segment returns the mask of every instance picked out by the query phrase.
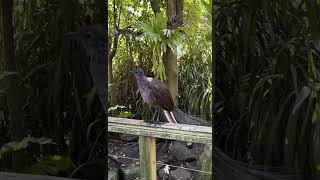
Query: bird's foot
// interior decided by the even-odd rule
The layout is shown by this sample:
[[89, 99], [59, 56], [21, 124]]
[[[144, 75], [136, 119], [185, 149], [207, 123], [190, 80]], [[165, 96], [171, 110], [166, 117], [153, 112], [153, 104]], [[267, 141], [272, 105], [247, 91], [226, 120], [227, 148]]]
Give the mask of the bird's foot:
[[[157, 112], [155, 112], [152, 117], [151, 120], [145, 121], [146, 122], [148, 127], [151, 127], [149, 126], [154, 125], [154, 128], [156, 128], [156, 125], [159, 124], [159, 113], [158, 115]], [[156, 113], [157, 115], [157, 116], [156, 118]]]
[[146, 122], [148, 127], [151, 127], [149, 126], [154, 125], [154, 128], [156, 128], [156, 125], [160, 123], [159, 122], [158, 120], [151, 120], [153, 121], [148, 121]]

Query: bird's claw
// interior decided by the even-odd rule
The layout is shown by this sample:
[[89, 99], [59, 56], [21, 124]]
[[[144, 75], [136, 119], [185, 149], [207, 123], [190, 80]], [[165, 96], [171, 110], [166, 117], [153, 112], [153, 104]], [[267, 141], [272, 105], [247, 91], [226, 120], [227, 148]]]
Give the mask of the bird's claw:
[[149, 128], [153, 123], [154, 127], [155, 129], [156, 127], [156, 125], [160, 123], [157, 121], [149, 121], [148, 120], [147, 125]]

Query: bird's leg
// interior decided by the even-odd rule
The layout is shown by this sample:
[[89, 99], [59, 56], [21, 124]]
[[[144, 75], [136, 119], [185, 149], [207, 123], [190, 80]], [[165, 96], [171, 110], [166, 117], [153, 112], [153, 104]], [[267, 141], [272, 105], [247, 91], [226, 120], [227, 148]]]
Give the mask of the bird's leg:
[[160, 112], [161, 110], [158, 106], [157, 108], [157, 115], [156, 124], [159, 124], [160, 116]]
[[160, 112], [160, 108], [159, 107], [155, 107], [154, 109], [154, 113], [152, 119], [148, 122], [147, 126], [151, 126], [153, 123], [155, 128], [158, 123], [159, 125]]
[[152, 117], [151, 122], [154, 122], [155, 120], [156, 112], [154, 112]]
[[158, 106], [156, 109], [157, 116], [154, 122], [155, 128], [157, 124], [159, 124], [160, 113], [160, 109]]
[[153, 115], [151, 119], [147, 121], [147, 126], [152, 126], [150, 125], [154, 124], [156, 113], [156, 108], [152, 107], [150, 108], [154, 110], [154, 111]]
[[152, 118], [151, 117], [150, 122], [149, 120], [147, 126], [151, 126], [155, 120], [154, 121], [156, 113], [157, 112], [154, 112]]

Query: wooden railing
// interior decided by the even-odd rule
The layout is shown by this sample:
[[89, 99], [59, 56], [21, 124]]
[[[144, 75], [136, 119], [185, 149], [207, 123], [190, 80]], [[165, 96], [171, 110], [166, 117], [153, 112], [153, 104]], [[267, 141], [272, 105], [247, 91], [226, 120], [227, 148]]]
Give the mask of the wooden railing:
[[[207, 144], [212, 150], [212, 127], [200, 126], [181, 124], [171, 124], [167, 123], [165, 124], [157, 125], [156, 128], [152, 125], [150, 126], [146, 123], [141, 120], [138, 120], [122, 118], [108, 117], [108, 132], [112, 132], [128, 134], [135, 135], [139, 136], [139, 143], [140, 165], [140, 179], [147, 180], [156, 180], [156, 138], [176, 140], [198, 143]], [[212, 164], [208, 166], [212, 168]], [[209, 170], [212, 174], [211, 168]], [[212, 163], [212, 161], [209, 162]]]

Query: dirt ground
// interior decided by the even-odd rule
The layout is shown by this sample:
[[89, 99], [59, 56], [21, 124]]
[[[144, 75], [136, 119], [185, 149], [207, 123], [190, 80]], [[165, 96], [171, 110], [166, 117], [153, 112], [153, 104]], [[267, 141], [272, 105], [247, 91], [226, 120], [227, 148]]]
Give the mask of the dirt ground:
[[[194, 171], [188, 169], [198, 169], [198, 161], [203, 150], [203, 144], [197, 144], [188, 142], [174, 141], [168, 141], [161, 139], [157, 139], [157, 171], [158, 179], [166, 179], [173, 180], [177, 179], [182, 180], [187, 180], [192, 179]], [[139, 179], [139, 152], [138, 137], [130, 135], [131, 136], [122, 135], [124, 136], [120, 136], [121, 142], [120, 140], [110, 139], [108, 141], [108, 154], [115, 158], [120, 164], [121, 168], [124, 172], [125, 178], [127, 180]], [[108, 170], [110, 171], [115, 169], [116, 167], [114, 162], [111, 162], [108, 158]], [[165, 164], [173, 165], [168, 168]]]

